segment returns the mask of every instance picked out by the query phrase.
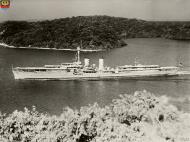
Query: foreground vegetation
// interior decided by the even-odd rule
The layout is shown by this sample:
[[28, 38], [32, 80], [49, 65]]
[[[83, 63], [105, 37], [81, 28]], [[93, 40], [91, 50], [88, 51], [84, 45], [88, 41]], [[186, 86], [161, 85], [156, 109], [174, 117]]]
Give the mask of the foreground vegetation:
[[133, 19], [121, 18], [105, 16], [78, 16], [80, 17], [65, 18], [59, 19], [34, 22], [18, 21], [9, 21], [5, 22], [0, 25], [0, 41], [10, 45], [17, 46], [33, 47], [60, 48], [75, 48], [80, 45], [80, 41], [83, 41], [83, 48], [94, 49], [105, 49], [125, 46], [126, 44], [124, 41], [125, 38], [155, 38], [159, 37], [163, 38], [185, 40], [190, 40], [190, 22], [153, 22], [141, 20]]
[[179, 111], [173, 106], [168, 103], [165, 97], [158, 98], [151, 94], [145, 91], [141, 92], [137, 92], [133, 95], [121, 95], [119, 99], [113, 100], [113, 103], [108, 106], [102, 108], [96, 104], [81, 108], [80, 110], [74, 110], [67, 107], [60, 116], [52, 116], [37, 112], [35, 106], [31, 111], [25, 108], [25, 111], [15, 111], [11, 114], [7, 115], [0, 114], [0, 141], [6, 142], [10, 141], [18, 142], [16, 141], [29, 142], [85, 142], [154, 142], [185, 142], [190, 141], [190, 123], [189, 125], [190, 115]]

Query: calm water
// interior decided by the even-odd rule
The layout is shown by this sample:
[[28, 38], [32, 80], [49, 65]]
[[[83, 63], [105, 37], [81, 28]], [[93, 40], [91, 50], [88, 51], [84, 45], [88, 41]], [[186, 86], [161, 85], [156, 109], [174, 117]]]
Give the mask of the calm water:
[[[76, 54], [74, 52], [29, 50], [13, 49], [6, 49], [0, 48], [0, 112], [9, 113], [16, 109], [21, 110], [25, 107], [30, 107], [34, 104], [40, 112], [47, 112], [51, 114], [60, 114], [63, 108], [67, 106], [78, 109], [82, 106], [97, 102], [102, 106], [111, 103], [111, 99], [118, 98], [118, 94], [128, 93], [132, 93], [137, 90], [146, 90], [156, 94], [157, 95], [167, 95], [172, 103], [182, 110], [190, 112], [190, 77], [185, 80], [173, 79], [140, 80], [128, 80], [106, 81], [16, 81], [13, 79], [13, 75], [11, 71], [11, 66], [41, 66], [45, 64], [59, 64], [62, 62], [70, 62]], [[130, 64], [134, 63], [135, 58], [138, 57], [139, 61], [143, 64], [175, 65], [181, 62], [186, 66], [190, 66], [190, 42], [184, 41], [177, 41], [161, 39], [128, 39], [128, 46], [122, 48], [114, 49], [108, 52], [94, 53], [83, 53], [81, 58], [87, 57], [91, 59], [91, 63], [97, 63], [98, 59], [103, 56], [105, 59], [105, 64], [110, 66], [119, 65]]]

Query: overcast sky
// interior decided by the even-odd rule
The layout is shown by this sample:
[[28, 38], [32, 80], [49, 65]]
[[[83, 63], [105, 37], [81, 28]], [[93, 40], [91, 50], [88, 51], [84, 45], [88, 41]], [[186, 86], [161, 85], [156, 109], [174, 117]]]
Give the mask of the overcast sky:
[[190, 0], [11, 0], [11, 8], [4, 10], [0, 9], [0, 21], [11, 20], [24, 20], [37, 19], [35, 20], [51, 19], [67, 17], [75, 16], [98, 15], [105, 15], [122, 17], [131, 18], [137, 18], [147, 20], [190, 20]]

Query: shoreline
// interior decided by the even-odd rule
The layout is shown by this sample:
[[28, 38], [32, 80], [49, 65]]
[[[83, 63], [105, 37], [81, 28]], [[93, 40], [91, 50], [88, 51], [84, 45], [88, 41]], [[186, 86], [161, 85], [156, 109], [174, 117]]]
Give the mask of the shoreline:
[[[46, 48], [32, 47], [17, 47], [9, 45], [4, 43], [0, 43], [0, 47], [1, 46], [4, 48], [19, 49], [27, 49], [31, 50], [29, 49], [36, 50], [48, 50], [63, 51], [76, 51], [76, 49], [64, 49], [50, 48]], [[80, 51], [85, 52], [100, 52], [105, 51], [107, 50], [99, 49], [94, 50], [88, 49], [83, 49]]]

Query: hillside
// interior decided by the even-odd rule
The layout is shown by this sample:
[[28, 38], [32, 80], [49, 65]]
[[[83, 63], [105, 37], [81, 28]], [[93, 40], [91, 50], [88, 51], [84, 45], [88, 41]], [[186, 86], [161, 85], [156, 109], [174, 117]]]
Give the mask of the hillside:
[[125, 38], [155, 38], [159, 37], [163, 38], [183, 40], [190, 40], [190, 22], [158, 22], [146, 21], [134, 19], [130, 19], [117, 17], [101, 16], [80, 16], [78, 17], [66, 18], [51, 20], [33, 22], [19, 21], [9, 21], [5, 22], [0, 25], [0, 41], [8, 44], [16, 46], [34, 47], [63, 48], [75, 48], [80, 45], [80, 41], [84, 42], [83, 43], [83, 48], [94, 49], [103, 49], [119, 47], [126, 45], [124, 41]]

